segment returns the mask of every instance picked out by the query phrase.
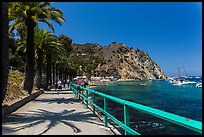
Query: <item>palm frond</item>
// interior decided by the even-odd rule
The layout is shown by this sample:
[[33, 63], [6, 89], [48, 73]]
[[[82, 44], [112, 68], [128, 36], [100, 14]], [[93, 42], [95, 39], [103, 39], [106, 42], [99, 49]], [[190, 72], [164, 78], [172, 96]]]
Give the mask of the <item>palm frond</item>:
[[49, 27], [50, 28], [51, 28], [54, 33], [54, 28], [52, 24], [51, 25], [51, 21], [50, 23], [47, 19], [40, 19], [39, 21], [46, 23]]
[[16, 51], [18, 52], [23, 50], [23, 53], [27, 52], [26, 51], [26, 46], [25, 45], [21, 45], [17, 47]]

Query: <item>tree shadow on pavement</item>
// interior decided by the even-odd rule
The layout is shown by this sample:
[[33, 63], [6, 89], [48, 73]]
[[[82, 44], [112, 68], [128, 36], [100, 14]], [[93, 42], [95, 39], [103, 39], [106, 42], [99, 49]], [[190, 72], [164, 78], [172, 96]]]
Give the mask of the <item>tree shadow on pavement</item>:
[[[74, 122], [81, 121], [90, 123], [99, 125], [103, 125], [95, 122], [94, 123], [96, 117], [92, 114], [90, 114], [90, 111], [80, 112], [75, 112], [75, 109], [69, 110], [63, 110], [62, 112], [58, 112], [58, 113], [45, 110], [41, 109], [36, 110], [38, 111], [30, 111], [26, 113], [22, 113], [12, 114], [3, 119], [2, 124], [2, 131], [4, 131], [5, 132], [1, 134], [7, 134], [13, 132], [14, 132], [28, 128], [30, 128], [46, 122], [50, 123], [45, 127], [47, 127], [46, 129], [42, 129], [43, 131], [38, 135], [41, 135], [45, 133], [52, 128], [58, 124], [61, 123], [72, 128], [73, 132], [78, 133], [82, 131], [77, 127], [75, 126]], [[9, 125], [7, 124], [11, 124], [13, 125], [17, 124], [21, 124], [23, 125], [12, 128], [5, 127], [5, 129], [4, 130], [4, 125]]]
[[64, 104], [62, 103], [67, 104], [73, 104], [77, 102], [81, 102], [79, 99], [75, 98], [66, 98], [60, 97], [62, 98], [45, 98], [47, 99], [43, 98], [39, 98], [32, 101], [37, 102], [39, 102], [51, 104], [55, 103], [60, 104]]
[[52, 92], [54, 91], [51, 92], [47, 91], [43, 93], [46, 94], [73, 94], [73, 93], [66, 91], [60, 92], [62, 91], [56, 92], [58, 91]]

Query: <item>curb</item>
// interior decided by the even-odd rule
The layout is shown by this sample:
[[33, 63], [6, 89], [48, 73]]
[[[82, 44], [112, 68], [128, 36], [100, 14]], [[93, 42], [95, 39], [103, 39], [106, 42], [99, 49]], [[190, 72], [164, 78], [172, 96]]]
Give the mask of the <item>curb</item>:
[[38, 91], [30, 95], [25, 97], [22, 99], [10, 105], [2, 106], [2, 118], [3, 118], [7, 116], [18, 109], [23, 106], [29, 102], [33, 100], [43, 93], [45, 92], [43, 90], [39, 90], [41, 91]]

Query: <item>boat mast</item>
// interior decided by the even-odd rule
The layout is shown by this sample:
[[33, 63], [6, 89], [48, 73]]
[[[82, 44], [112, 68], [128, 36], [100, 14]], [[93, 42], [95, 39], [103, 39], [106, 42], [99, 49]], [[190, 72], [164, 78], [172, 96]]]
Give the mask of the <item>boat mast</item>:
[[178, 66], [178, 76], [180, 79], [180, 68]]
[[186, 73], [185, 69], [183, 65], [182, 63], [182, 66], [184, 71], [184, 75], [187, 76]]

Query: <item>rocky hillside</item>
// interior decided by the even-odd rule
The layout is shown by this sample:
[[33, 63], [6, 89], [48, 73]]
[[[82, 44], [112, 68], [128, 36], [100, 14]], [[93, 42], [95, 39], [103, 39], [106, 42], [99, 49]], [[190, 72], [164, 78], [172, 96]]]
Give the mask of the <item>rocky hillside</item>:
[[80, 66], [81, 64], [81, 68], [80, 72], [83, 74], [89, 74], [89, 76], [112, 76], [119, 79], [126, 80], [132, 79], [135, 80], [163, 79], [167, 79], [167, 77], [161, 69], [149, 56], [146, 52], [141, 50], [137, 49], [130, 48], [125, 45], [121, 43], [118, 43], [114, 42], [109, 45], [104, 47], [97, 44], [88, 43], [83, 45], [77, 44], [72, 44], [73, 48], [73, 51], [70, 57], [71, 60]]

